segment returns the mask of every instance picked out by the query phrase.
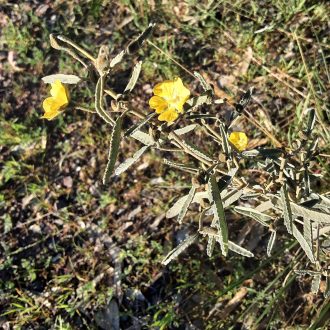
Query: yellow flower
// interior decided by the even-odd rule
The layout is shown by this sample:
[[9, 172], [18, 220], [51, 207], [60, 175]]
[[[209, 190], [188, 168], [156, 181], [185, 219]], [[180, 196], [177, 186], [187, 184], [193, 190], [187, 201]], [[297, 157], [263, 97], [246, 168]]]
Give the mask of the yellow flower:
[[183, 105], [188, 99], [190, 95], [190, 91], [184, 86], [182, 81], [179, 77], [172, 80], [167, 80], [160, 83], [155, 86], [153, 90], [154, 96], [149, 100], [149, 104], [152, 109], [155, 109], [156, 113], [161, 115], [158, 116], [158, 120], [163, 121], [172, 122], [178, 118], [179, 114], [183, 112]]
[[247, 146], [248, 142], [248, 139], [245, 133], [243, 132], [232, 132], [229, 137], [229, 141], [237, 150], [241, 152], [245, 150]]
[[61, 113], [60, 109], [61, 110], [62, 110], [68, 105], [69, 101], [69, 97], [68, 92], [66, 88], [61, 82], [60, 80], [57, 80], [53, 83], [51, 83], [51, 89], [50, 91], [51, 97], [46, 98], [43, 102], [43, 108], [45, 112], [43, 116], [40, 118], [45, 118], [49, 120], [51, 120]]

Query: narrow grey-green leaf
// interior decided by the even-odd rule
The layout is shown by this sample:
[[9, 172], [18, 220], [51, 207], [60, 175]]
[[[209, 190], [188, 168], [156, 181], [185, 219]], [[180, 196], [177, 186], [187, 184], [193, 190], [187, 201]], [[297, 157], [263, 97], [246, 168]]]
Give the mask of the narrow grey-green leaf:
[[228, 229], [225, 217], [224, 209], [219, 188], [217, 182], [215, 174], [210, 176], [208, 184], [208, 190], [210, 201], [214, 202], [213, 209], [214, 207], [214, 219], [212, 225], [217, 228], [219, 233], [220, 239], [220, 244], [223, 255], [226, 256], [228, 252]]
[[289, 199], [287, 189], [286, 184], [285, 182], [281, 188], [280, 194], [282, 203], [283, 203], [283, 213], [284, 223], [286, 227], [289, 234], [292, 234], [292, 227], [293, 221], [292, 212]]
[[315, 111], [315, 109], [311, 109], [309, 112], [309, 115], [307, 127], [307, 131], [306, 132], [308, 136], [312, 131], [314, 128], [316, 120]]
[[190, 125], [189, 125], [185, 127], [178, 129], [174, 130], [174, 133], [178, 135], [183, 135], [192, 131], [199, 125], [197, 124], [192, 124]]
[[330, 297], [330, 275], [328, 272], [328, 275], [326, 277], [326, 288], [324, 293], [324, 297], [326, 298]]
[[143, 154], [149, 147], [150, 146], [144, 146], [136, 152], [134, 154], [132, 157], [128, 158], [116, 168], [115, 173], [117, 175], [119, 175], [124, 172], [132, 165], [137, 161], [139, 160], [139, 159]]
[[130, 136], [142, 143], [146, 145], [150, 146], [154, 144], [155, 144], [155, 142], [153, 138], [148, 134], [140, 130], [136, 130], [138, 131], [134, 131]]
[[104, 81], [105, 77], [103, 76], [101, 76], [98, 80], [96, 85], [95, 94], [95, 109], [98, 115], [105, 121], [113, 126], [115, 123], [113, 119], [108, 115], [103, 107], [103, 97], [104, 85]]
[[321, 276], [322, 275], [318, 274], [314, 276], [313, 275], [311, 287], [311, 292], [315, 294], [317, 294], [318, 293], [321, 281]]
[[148, 27], [134, 40], [127, 46], [126, 52], [129, 54], [135, 53], [135, 52], [139, 50], [147, 38], [149, 38], [152, 32], [155, 25], [154, 23], [150, 23]]
[[[235, 202], [240, 198], [243, 193], [243, 190], [238, 190], [240, 191], [234, 190], [233, 190], [228, 193], [226, 192], [224, 195], [221, 191], [221, 196], [225, 196], [221, 198], [223, 199], [222, 200], [224, 209], [225, 209]], [[214, 210], [215, 209], [211, 208], [204, 214], [209, 215], [210, 215], [214, 214]]]
[[[178, 199], [173, 205], [166, 213], [166, 218], [172, 218], [178, 215], [183, 206], [186, 201], [187, 197], [188, 199], [188, 194]], [[201, 203], [201, 201], [203, 198], [207, 198], [207, 192], [196, 192], [198, 193], [195, 193], [192, 203], [193, 202]]]
[[321, 202], [323, 206], [329, 209], [330, 209], [330, 199], [324, 195], [320, 195], [320, 197], [322, 201], [323, 202]]
[[193, 97], [186, 102], [186, 103], [188, 107], [186, 111], [191, 111], [195, 110], [202, 105], [207, 104], [209, 105], [212, 104], [212, 98], [209, 92], [206, 92], [199, 96]]
[[191, 172], [192, 173], [197, 173], [198, 171], [198, 170], [195, 166], [191, 165], [191, 166], [185, 164], [173, 162], [168, 160], [169, 159], [164, 158], [163, 161], [166, 164], [172, 167], [187, 171]]
[[260, 153], [257, 149], [254, 149], [250, 150], [246, 150], [241, 153], [243, 157], [247, 157], [252, 158], [256, 157], [260, 155]]
[[199, 73], [195, 71], [194, 73], [195, 77], [199, 80], [205, 92], [206, 91], [211, 90], [212, 92], [212, 87], [207, 83], [203, 76], [199, 74]]
[[117, 118], [117, 119], [113, 128], [112, 134], [111, 135], [109, 152], [108, 157], [108, 162], [105, 171], [103, 179], [103, 184], [106, 184], [111, 175], [112, 175], [117, 158], [119, 151], [122, 127], [123, 119], [123, 115], [122, 115]]
[[303, 221], [303, 235], [310, 248], [312, 249], [313, 244], [312, 241], [312, 224], [310, 219], [306, 218], [304, 218]]
[[[297, 216], [301, 216], [301, 217], [310, 219], [315, 222], [320, 223], [325, 223], [330, 224], [330, 214], [307, 208], [294, 203], [290, 202], [291, 209], [293, 214]], [[283, 205], [281, 200], [276, 198], [272, 200], [275, 206], [279, 206], [277, 207], [283, 208]]]
[[182, 139], [182, 144], [190, 151], [194, 154], [207, 161], [211, 162], [213, 161], [212, 158], [203, 151], [193, 144], [187, 141]]
[[238, 206], [234, 208], [235, 211], [243, 215], [245, 215], [252, 218], [257, 221], [264, 226], [269, 227], [269, 224], [266, 222], [269, 221], [273, 218], [272, 217], [268, 215], [255, 210], [255, 209], [244, 207]]
[[192, 244], [193, 244], [196, 239], [198, 235], [198, 233], [196, 234], [188, 236], [182, 243], [181, 243], [175, 248], [163, 259], [162, 264], [165, 265], [166, 265], [176, 258], [185, 250]]
[[242, 196], [243, 192], [243, 190], [241, 189], [237, 191], [236, 189], [231, 191], [223, 198], [223, 204], [224, 208], [226, 208], [235, 202]]
[[125, 54], [125, 51], [122, 51], [114, 57], [111, 61], [110, 64], [110, 68], [112, 68], [121, 62]]
[[315, 263], [313, 252], [309, 245], [306, 241], [304, 237], [300, 232], [297, 227], [293, 224], [292, 229], [293, 236], [295, 237], [306, 254], [309, 259], [312, 263]]
[[131, 92], [134, 88], [136, 84], [140, 74], [142, 66], [142, 61], [139, 61], [134, 67], [129, 81], [124, 91], [124, 93]]
[[227, 135], [224, 127], [222, 123], [220, 125], [220, 130], [222, 141], [222, 147], [224, 152], [227, 157], [229, 157], [230, 153], [230, 146], [228, 142]]
[[76, 84], [80, 82], [81, 80], [81, 78], [75, 75], [63, 74], [51, 74], [53, 75], [49, 75], [42, 78], [43, 82], [49, 84], [53, 83], [57, 80], [59, 80], [64, 84]]
[[238, 245], [231, 241], [229, 241], [228, 244], [228, 249], [232, 251], [243, 256], [250, 257], [254, 257], [254, 254], [250, 251]]
[[276, 232], [274, 229], [272, 232], [271, 230], [271, 235], [267, 245], [267, 254], [270, 258], [271, 254], [271, 253], [273, 249], [276, 238]]
[[307, 275], [315, 276], [316, 275], [320, 275], [322, 274], [318, 271], [313, 271], [305, 269], [301, 270], [294, 270], [295, 273], [300, 276]]
[[135, 133], [137, 131], [143, 126], [150, 120], [156, 116], [158, 114], [154, 113], [150, 113], [150, 114], [146, 116], [146, 117], [136, 124], [132, 126], [125, 132], [125, 136], [131, 135]]
[[190, 190], [186, 199], [182, 207], [182, 208], [179, 213], [178, 217], [177, 221], [178, 219], [179, 224], [181, 224], [183, 220], [194, 197], [196, 191], [196, 187], [193, 185]]
[[212, 256], [214, 249], [216, 240], [215, 239], [213, 236], [208, 236], [207, 251], [206, 250], [207, 254], [208, 257], [212, 257]]

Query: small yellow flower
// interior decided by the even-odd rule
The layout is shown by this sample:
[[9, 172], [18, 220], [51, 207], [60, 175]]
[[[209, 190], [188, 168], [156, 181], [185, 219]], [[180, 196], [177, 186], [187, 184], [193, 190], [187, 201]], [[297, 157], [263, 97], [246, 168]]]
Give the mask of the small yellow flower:
[[51, 97], [46, 98], [43, 102], [43, 108], [45, 112], [43, 116], [40, 118], [44, 118], [50, 120], [51, 120], [61, 113], [60, 109], [61, 110], [63, 110], [69, 103], [69, 97], [68, 92], [65, 86], [65, 85], [62, 84], [60, 80], [57, 80], [53, 83], [51, 83], [51, 89], [50, 91]]
[[237, 150], [241, 152], [245, 150], [247, 146], [248, 142], [248, 139], [245, 133], [243, 132], [232, 132], [229, 137], [229, 141]]
[[179, 114], [183, 112], [183, 105], [188, 99], [190, 95], [190, 91], [184, 86], [182, 80], [178, 77], [173, 80], [167, 80], [157, 84], [153, 89], [154, 95], [149, 101], [149, 104], [152, 109], [155, 109], [156, 113], [161, 115], [158, 116], [158, 120], [162, 121], [173, 122], [178, 118]]

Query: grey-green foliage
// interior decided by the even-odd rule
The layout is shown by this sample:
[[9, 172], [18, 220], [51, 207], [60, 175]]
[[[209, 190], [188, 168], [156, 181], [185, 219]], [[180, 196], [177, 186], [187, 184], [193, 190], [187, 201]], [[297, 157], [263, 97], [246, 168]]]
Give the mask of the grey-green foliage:
[[123, 115], [122, 115], [118, 117], [116, 121], [111, 135], [109, 151], [108, 158], [108, 163], [107, 163], [103, 178], [103, 184], [107, 183], [114, 170], [115, 165], [119, 151], [119, 147], [121, 139], [121, 135], [123, 119]]
[[[323, 243], [329, 235], [330, 213], [330, 200], [328, 195], [320, 195], [312, 192], [310, 164], [319, 154], [319, 139], [313, 130], [317, 121], [315, 109], [309, 110], [307, 124], [300, 137], [290, 148], [261, 148], [240, 152], [228, 142], [228, 138], [235, 125], [237, 117], [244, 113], [252, 97], [253, 87], [249, 88], [237, 102], [232, 104], [223, 99], [217, 101], [212, 87], [199, 72], [193, 73], [204, 90], [202, 94], [190, 97], [184, 104], [184, 111], [174, 123], [160, 123], [156, 118], [158, 114], [130, 108], [129, 96], [139, 79], [143, 62], [134, 60], [132, 74], [125, 89], [119, 95], [108, 87], [116, 80], [114, 67], [124, 60], [132, 60], [134, 55], [151, 35], [155, 24], [151, 24], [124, 49], [116, 55], [109, 54], [109, 48], [103, 45], [96, 58], [71, 40], [63, 36], [50, 35], [51, 47], [65, 52], [81, 63], [87, 70], [89, 74], [88, 78], [96, 74], [98, 78], [91, 82], [95, 88], [95, 112], [111, 129], [109, 154], [103, 182], [107, 182], [113, 173], [119, 175], [131, 168], [148, 150], [156, 150], [155, 154], [160, 154], [164, 164], [191, 175], [192, 186], [188, 194], [179, 198], [166, 213], [167, 218], [177, 217], [180, 224], [184, 220], [192, 226], [198, 218], [198, 230], [187, 238], [166, 256], [163, 262], [165, 265], [178, 256], [201, 236], [207, 238], [206, 254], [211, 257], [214, 250], [220, 246], [223, 256], [227, 255], [229, 250], [247, 257], [253, 257], [252, 252], [230, 240], [230, 228], [226, 223], [230, 211], [248, 221], [255, 221], [269, 230], [270, 236], [266, 250], [267, 256], [271, 255], [279, 230], [285, 229], [289, 237], [296, 239], [313, 267], [319, 267], [316, 272], [312, 270], [302, 271], [313, 277], [312, 291], [316, 292], [320, 285], [321, 274], [327, 277], [327, 288], [325, 296], [329, 295], [330, 285], [328, 270], [320, 269], [325, 248]], [[267, 173], [264, 184], [250, 186], [246, 175], [241, 178], [238, 165], [241, 160], [247, 164]], [[133, 139], [142, 144], [115, 169], [122, 135], [125, 137], [125, 141]], [[78, 84], [81, 78], [73, 75], [56, 74], [44, 78], [48, 84], [58, 79], [64, 83]], [[226, 105], [230, 116], [223, 117], [219, 105]], [[111, 109], [106, 108], [105, 95], [112, 97]], [[123, 122], [126, 115], [130, 119]], [[184, 156], [189, 157], [189, 162]]]

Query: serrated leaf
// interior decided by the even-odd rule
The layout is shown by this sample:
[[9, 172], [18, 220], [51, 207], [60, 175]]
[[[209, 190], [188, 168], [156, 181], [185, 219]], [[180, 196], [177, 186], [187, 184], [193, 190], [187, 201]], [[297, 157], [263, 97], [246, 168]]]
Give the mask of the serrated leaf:
[[310, 109], [309, 114], [306, 133], [308, 136], [312, 131], [314, 128], [316, 120], [315, 111], [315, 109]]
[[149, 38], [156, 24], [150, 23], [148, 27], [133, 41], [127, 46], [127, 53], [130, 54], [134, 53], [139, 50], [147, 38]]
[[177, 219], [180, 225], [182, 223], [183, 219], [185, 216], [192, 201], [195, 195], [196, 189], [197, 188], [193, 185], [190, 190], [183, 204], [178, 216], [178, 219]]
[[194, 74], [194, 75], [200, 82], [205, 92], [206, 91], [211, 90], [212, 92], [212, 87], [207, 83], [203, 76], [199, 74], [199, 73], [195, 71]]
[[208, 184], [208, 189], [209, 197], [210, 201], [214, 202], [213, 208], [214, 210], [214, 218], [211, 225], [212, 226], [217, 228], [220, 237], [220, 241], [219, 241], [223, 255], [226, 256], [228, 252], [228, 229], [225, 217], [224, 209], [219, 188], [218, 185], [215, 174], [210, 176]]
[[228, 158], [230, 156], [230, 152], [231, 150], [230, 146], [228, 142], [227, 135], [223, 124], [221, 122], [220, 127], [220, 132], [222, 140], [222, 145], [223, 151]]
[[[172, 218], [178, 215], [183, 206], [186, 201], [187, 197], [188, 199], [188, 194], [178, 199], [173, 205], [166, 213], [166, 218]], [[203, 198], [207, 198], [208, 196], [207, 192], [197, 192], [195, 194], [192, 202], [194, 203], [195, 202], [200, 203]]]
[[187, 141], [182, 139], [181, 142], [184, 147], [189, 151], [203, 159], [212, 163], [213, 159], [203, 151], [193, 144]]
[[254, 87], [250, 87], [242, 96], [239, 101], [236, 105], [236, 109], [239, 113], [243, 111], [243, 109], [247, 106], [251, 99]]
[[326, 298], [330, 297], [330, 277], [329, 273], [326, 277], [326, 288], [324, 293], [324, 297]]
[[267, 254], [270, 258], [271, 254], [271, 253], [273, 249], [276, 238], [276, 232], [274, 229], [272, 232], [271, 230], [271, 235], [267, 245]]
[[[236, 189], [231, 191], [230, 192], [225, 194], [221, 193], [223, 205], [224, 209], [225, 209], [235, 202], [242, 196], [243, 192], [243, 190], [241, 190], [237, 191]], [[214, 213], [214, 212], [213, 208], [211, 208], [204, 214], [209, 215], [213, 215]]]
[[294, 270], [295, 273], [300, 276], [305, 275], [309, 275], [313, 276], [317, 275], [321, 275], [321, 273], [317, 271], [305, 270]]
[[178, 129], [174, 130], [174, 133], [178, 135], [183, 135], [188, 133], [194, 130], [198, 125], [199, 124], [193, 124], [189, 125], [185, 127]]
[[142, 120], [136, 124], [132, 126], [126, 131], [124, 135], [126, 136], [134, 134], [137, 131], [143, 126], [150, 120], [156, 116], [158, 114], [154, 113], [151, 113], [148, 115]]
[[112, 68], [121, 62], [125, 54], [125, 51], [122, 51], [114, 57], [111, 61], [110, 64], [110, 68]]
[[304, 237], [300, 232], [297, 227], [293, 224], [292, 229], [293, 236], [295, 237], [311, 262], [314, 263], [315, 263], [315, 261], [312, 249], [306, 241]]
[[140, 130], [136, 130], [138, 131], [134, 131], [130, 136], [142, 143], [148, 146], [151, 146], [155, 144], [155, 142], [153, 138], [148, 134]]
[[186, 103], [187, 105], [187, 110], [185, 111], [192, 111], [196, 109], [202, 105], [207, 104], [209, 105], [212, 104], [212, 98], [209, 91], [208, 91], [206, 92], [205, 92], [199, 96], [193, 97], [189, 99]]
[[186, 164], [178, 163], [170, 161], [169, 160], [164, 158], [163, 161], [166, 164], [172, 167], [177, 168], [183, 170], [189, 171], [193, 173], [197, 173], [198, 171], [198, 169], [196, 167], [187, 165]]
[[[253, 253], [246, 249], [229, 240], [228, 243], [228, 249], [234, 252], [247, 257], [253, 257], [254, 255]], [[199, 233], [204, 236], [208, 236], [209, 238], [213, 238], [220, 243], [220, 237], [218, 231], [213, 228], [206, 228], [204, 227], [203, 229], [199, 230]]]
[[128, 158], [116, 168], [115, 173], [117, 176], [124, 172], [132, 165], [139, 160], [139, 159], [143, 154], [149, 147], [150, 146], [144, 146], [136, 152], [132, 157]]
[[124, 93], [128, 93], [132, 91], [134, 88], [136, 84], [140, 74], [142, 66], [142, 61], [139, 61], [134, 67], [129, 81], [124, 91]]
[[81, 78], [75, 75], [63, 74], [51, 74], [53, 75], [49, 75], [42, 78], [43, 82], [47, 84], [51, 84], [55, 82], [56, 80], [60, 80], [63, 84], [76, 84], [80, 82], [81, 80]]
[[286, 227], [289, 234], [292, 234], [292, 227], [293, 221], [292, 212], [289, 199], [287, 190], [286, 183], [284, 183], [284, 184], [281, 188], [280, 194], [282, 203], [283, 203], [283, 213], [284, 223]]
[[269, 221], [273, 218], [272, 217], [266, 214], [260, 212], [254, 209], [245, 207], [237, 206], [233, 209], [237, 212], [243, 215], [245, 215], [252, 218], [257, 221], [264, 226], [269, 227], [269, 224], [267, 224], [267, 221]]
[[104, 81], [105, 77], [103, 76], [102, 76], [98, 79], [95, 90], [95, 109], [97, 113], [103, 120], [112, 125], [116, 124], [115, 123], [113, 119], [106, 113], [104, 108], [103, 107], [103, 99]]
[[317, 294], [318, 293], [321, 281], [321, 276], [322, 275], [318, 274], [314, 276], [313, 275], [311, 287], [311, 292], [315, 294]]
[[196, 234], [188, 236], [182, 243], [181, 243], [175, 248], [163, 259], [162, 264], [165, 265], [166, 265], [174, 259], [176, 258], [185, 250], [192, 244], [193, 244], [196, 239], [198, 235], [198, 233]]
[[231, 241], [229, 241], [228, 244], [228, 249], [232, 251], [243, 256], [250, 257], [254, 257], [254, 254], [250, 251], [236, 244]]
[[260, 155], [260, 153], [257, 149], [253, 149], [251, 150], [246, 150], [241, 153], [242, 156], [252, 158], [256, 157]]
[[312, 242], [312, 225], [310, 219], [306, 218], [304, 218], [303, 221], [303, 235], [306, 241], [311, 249], [312, 250], [313, 243]]
[[113, 128], [110, 141], [110, 145], [108, 157], [108, 161], [103, 178], [103, 184], [106, 184], [108, 181], [113, 172], [119, 151], [122, 127], [123, 119], [123, 115], [122, 115], [117, 118], [117, 119]]
[[[293, 214], [297, 216], [300, 216], [304, 218], [307, 218], [317, 223], [324, 223], [330, 224], [330, 214], [322, 212], [316, 210], [312, 210], [294, 203], [290, 202], [290, 206]], [[283, 208], [283, 205], [281, 200], [276, 198], [272, 201], [274, 205], [278, 207]]]
[[258, 148], [260, 149], [256, 149], [244, 151], [243, 150], [242, 155], [245, 157], [251, 158], [258, 157], [273, 159], [277, 160], [283, 153], [283, 151], [282, 149], [274, 148]]
[[210, 236], [208, 237], [207, 248], [207, 255], [208, 257], [212, 257], [213, 251], [214, 251], [215, 243], [216, 241], [214, 237]]
[[323, 195], [318, 196], [320, 197], [322, 201], [321, 202], [321, 206], [330, 210], [330, 199]]

